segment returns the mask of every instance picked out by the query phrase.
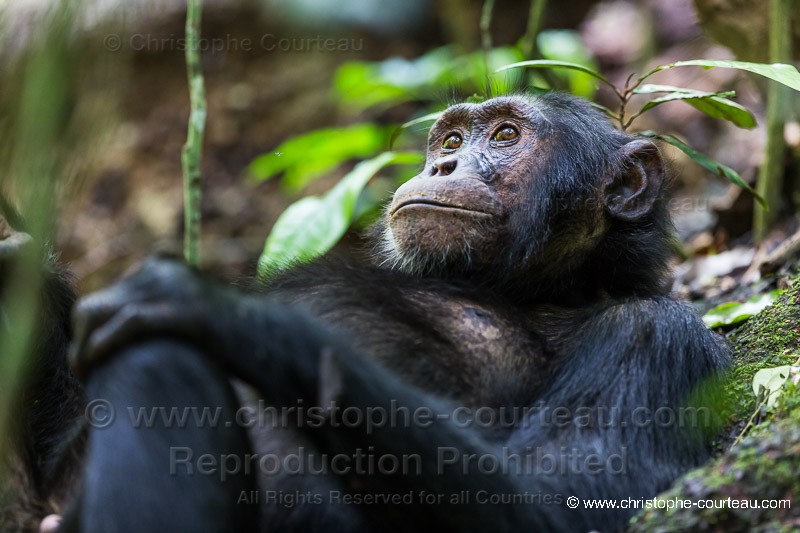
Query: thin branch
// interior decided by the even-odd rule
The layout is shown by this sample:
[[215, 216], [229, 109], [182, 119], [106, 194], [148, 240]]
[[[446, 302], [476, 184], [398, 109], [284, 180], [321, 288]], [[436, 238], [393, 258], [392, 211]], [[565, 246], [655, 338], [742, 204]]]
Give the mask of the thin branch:
[[539, 58], [539, 53], [536, 40], [542, 26], [544, 10], [547, 4], [547, 0], [531, 0], [530, 8], [528, 18], [526, 32], [520, 43], [520, 47], [524, 58], [528, 59]]
[[[525, 59], [542, 59], [543, 57], [538, 47], [537, 39], [544, 21], [544, 15], [547, 5], [547, 0], [531, 0], [527, 23], [526, 32], [520, 41], [520, 49]], [[564, 89], [563, 85], [555, 74], [549, 70], [545, 69], [539, 73], [551, 89]]]
[[484, 56], [484, 62], [486, 74], [487, 85], [486, 89], [488, 94], [490, 93], [489, 78], [490, 68], [490, 55], [492, 47], [491, 28], [492, 15], [494, 8], [495, 0], [485, 0], [483, 5], [479, 24], [481, 35], [481, 44]]
[[[483, 5], [479, 24], [481, 33], [481, 42], [484, 53], [487, 57], [492, 47], [491, 28], [490, 30], [495, 0], [485, 0]], [[487, 60], [487, 70], [489, 69]]]
[[205, 92], [199, 51], [200, 39], [201, 0], [187, 0], [187, 13], [185, 30], [186, 38], [186, 47], [185, 52], [190, 98], [190, 114], [188, 125], [187, 140], [183, 148], [182, 161], [184, 188], [184, 256], [188, 264], [197, 266], [200, 262], [200, 239], [202, 182], [201, 177], [202, 148], [206, 116]]

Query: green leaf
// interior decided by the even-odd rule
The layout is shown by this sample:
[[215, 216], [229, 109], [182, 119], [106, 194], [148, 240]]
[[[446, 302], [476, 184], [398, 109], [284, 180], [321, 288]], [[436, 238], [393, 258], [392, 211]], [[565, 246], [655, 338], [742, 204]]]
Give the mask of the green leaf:
[[588, 74], [613, 87], [613, 84], [606, 78], [594, 70], [586, 66], [577, 63], [553, 60], [529, 60], [506, 65], [496, 70], [496, 72], [519, 68], [557, 68], [579, 71]]
[[762, 386], [767, 396], [767, 407], [773, 407], [780, 395], [783, 386], [786, 382], [792, 372], [792, 367], [788, 365], [776, 367], [761, 369], [754, 375], [752, 383], [754, 394], [759, 398]]
[[387, 145], [389, 129], [370, 123], [362, 123], [340, 128], [329, 128], [316, 130], [290, 139], [281, 144], [272, 152], [257, 157], [249, 166], [249, 173], [258, 180], [268, 179], [283, 171], [284, 175], [282, 183], [291, 191], [297, 191], [314, 179], [334, 169], [347, 160], [356, 158], [361, 159], [368, 157]]
[[[515, 47], [495, 47], [487, 55], [482, 51], [466, 54], [458, 54], [454, 47], [445, 46], [432, 50], [415, 59], [392, 57], [380, 62], [349, 62], [338, 68], [334, 78], [334, 94], [339, 101], [357, 110], [375, 107], [385, 108], [410, 100], [436, 100], [444, 91], [451, 92], [455, 89], [460, 94], [486, 90], [487, 61], [490, 71], [499, 66], [521, 60], [521, 52]], [[519, 85], [519, 73], [510, 73], [492, 80], [492, 89], [501, 94], [509, 92]]]
[[727, 120], [739, 127], [748, 129], [756, 127], [756, 120], [752, 113], [746, 108], [735, 102], [719, 96], [709, 96], [709, 97], [686, 99], [685, 101], [700, 111], [713, 118], [719, 118]]
[[[481, 91], [486, 89], [487, 72], [497, 72], [501, 66], [523, 59], [520, 51], [514, 47], [497, 47], [490, 50], [488, 55], [481, 51], [455, 57], [451, 62], [450, 67], [437, 80], [437, 85], [442, 88], [462, 87], [460, 88]], [[492, 91], [498, 94], [506, 94], [518, 87], [522, 75], [515, 72], [510, 72], [503, 76], [493, 76], [491, 81], [492, 85]]]
[[713, 68], [715, 67], [737, 69], [757, 74], [781, 83], [795, 90], [800, 91], [800, 72], [792, 65], [779, 63], [771, 64], [766, 64], [736, 61], [727, 61], [698, 59], [694, 60], [681, 61], [658, 67], [655, 71], [665, 70], [676, 67], [687, 66], [700, 66], [706, 68]]
[[[541, 95], [547, 93], [551, 91], [551, 89], [544, 87], [534, 85], [530, 85], [526, 88], [526, 92], [535, 95]], [[598, 104], [599, 108], [604, 107]], [[589, 101], [590, 105], [593, 103]]]
[[723, 91], [710, 93], [693, 89], [667, 85], [649, 84], [644, 84], [636, 88], [632, 91], [637, 94], [668, 93], [676, 92], [689, 94], [690, 93], [698, 95], [707, 95], [709, 94], [724, 97], [731, 97], [735, 96], [735, 91]]
[[589, 104], [594, 108], [599, 110], [605, 114], [609, 117], [615, 120], [618, 120], [618, 115], [613, 111], [607, 107], [595, 102], [590, 101]]
[[652, 131], [644, 131], [637, 134], [638, 135], [651, 138], [656, 138], [674, 146], [683, 152], [694, 161], [716, 175], [726, 178], [732, 183], [750, 192], [762, 206], [767, 207], [765, 200], [733, 169], [714, 160], [708, 156], [697, 151], [687, 145], [674, 136], [666, 134], [662, 134]]
[[[339, 67], [334, 75], [333, 92], [339, 101], [357, 110], [361, 110], [376, 106], [387, 107], [415, 98], [417, 86], [412, 84], [401, 85], [380, 75], [383, 71], [380, 63], [354, 62], [348, 62]], [[414, 80], [413, 75], [409, 81]], [[408, 68], [401, 71], [407, 72]]]
[[297, 261], [307, 261], [323, 254], [332, 248], [345, 232], [353, 220], [356, 202], [364, 187], [377, 172], [388, 165], [399, 164], [420, 164], [422, 156], [416, 153], [407, 153], [385, 152], [374, 158], [360, 163], [335, 186], [321, 197], [315, 196], [306, 197], [289, 206], [277, 220], [265, 243], [265, 247], [259, 260], [258, 273], [263, 277], [275, 270]]
[[472, 94], [464, 100], [464, 103], [470, 103], [479, 104], [484, 102], [488, 99], [485, 96], [477, 94]]
[[752, 128], [756, 126], [756, 121], [751, 112], [742, 106], [715, 93], [696, 91], [682, 91], [680, 92], [673, 92], [649, 101], [642, 108], [638, 114], [642, 113], [664, 103], [675, 101], [684, 101], [712, 118], [721, 118], [730, 121], [739, 127], [746, 128]]
[[[583, 65], [596, 71], [596, 65], [579, 32], [572, 30], [565, 30], [549, 30], [541, 31], [536, 37], [538, 49], [544, 59], [566, 62]], [[572, 94], [592, 99], [596, 91], [596, 83], [591, 75], [580, 72], [572, 71], [564, 73], [569, 81], [569, 89]]]
[[438, 112], [435, 112], [424, 115], [406, 122], [400, 126], [394, 129], [391, 135], [389, 143], [391, 148], [403, 130], [421, 123], [434, 122], [443, 114], [443, 110]]
[[774, 303], [781, 291], [777, 290], [761, 295], [757, 295], [742, 303], [736, 302], [728, 302], [715, 307], [710, 310], [703, 316], [703, 320], [707, 327], [712, 328], [737, 325], [745, 321], [751, 317]]
[[443, 113], [443, 111], [436, 112], [430, 113], [409, 121], [399, 126], [404, 129], [417, 124], [427, 122], [433, 122], [437, 120]]

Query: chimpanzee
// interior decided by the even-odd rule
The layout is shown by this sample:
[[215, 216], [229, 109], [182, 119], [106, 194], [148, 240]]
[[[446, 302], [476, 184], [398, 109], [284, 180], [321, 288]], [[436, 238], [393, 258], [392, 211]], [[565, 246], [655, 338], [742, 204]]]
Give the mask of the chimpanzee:
[[[466, 531], [614, 531], [679, 475], [705, 461], [717, 379], [729, 363], [729, 349], [688, 306], [669, 298], [667, 284], [671, 236], [665, 169], [655, 144], [616, 130], [583, 100], [554, 93], [503, 97], [448, 108], [430, 131], [427, 160], [421, 173], [400, 187], [370, 235], [371, 263], [328, 257], [272, 274], [262, 290], [245, 293], [219, 284], [177, 261], [151, 258], [134, 274], [76, 304], [70, 361], [86, 384], [85, 431], [71, 430], [86, 437], [81, 478], [63, 512], [62, 531], [355, 531], [428, 529]], [[48, 488], [85, 445], [75, 436], [56, 462], [46, 449], [28, 469], [46, 473], [37, 494], [47, 497]], [[217, 408], [222, 417], [214, 421], [143, 418], [149, 409]], [[50, 401], [72, 390], [56, 382], [40, 384], [37, 394]], [[57, 435], [59, 416], [37, 422], [34, 435]], [[595, 507], [591, 499], [613, 500]]]

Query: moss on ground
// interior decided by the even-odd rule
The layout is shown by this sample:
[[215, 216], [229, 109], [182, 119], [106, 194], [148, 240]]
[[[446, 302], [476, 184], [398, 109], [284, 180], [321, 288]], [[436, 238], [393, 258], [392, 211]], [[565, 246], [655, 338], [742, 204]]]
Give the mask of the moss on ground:
[[733, 334], [730, 339], [734, 352], [734, 363], [725, 389], [734, 420], [747, 419], [756, 407], [756, 399], [752, 389], [752, 379], [756, 372], [762, 369], [791, 364], [797, 361], [797, 355], [800, 344], [800, 279], [798, 279], [788, 291], [781, 296], [777, 302], [751, 319], [738, 331]]
[[[765, 414], [763, 421], [752, 429], [746, 437], [716, 460], [683, 476], [671, 489], [660, 496], [666, 499], [690, 500], [695, 503], [708, 500], [726, 503], [709, 509], [697, 507], [646, 510], [634, 518], [628, 530], [639, 532], [701, 531], [748, 532], [784, 532], [800, 530], [800, 502], [795, 499], [800, 493], [800, 387], [789, 382], [784, 388], [775, 410]], [[792, 364], [797, 361], [800, 344], [800, 278], [777, 302], [754, 317], [730, 338], [734, 353], [734, 364], [725, 388], [731, 411], [731, 425], [742, 428], [758, 406], [751, 386], [753, 377], [759, 369]], [[760, 507], [761, 500], [784, 500], [779, 508], [769, 509]], [[736, 508], [728, 505], [728, 499], [748, 502], [749, 506]]]

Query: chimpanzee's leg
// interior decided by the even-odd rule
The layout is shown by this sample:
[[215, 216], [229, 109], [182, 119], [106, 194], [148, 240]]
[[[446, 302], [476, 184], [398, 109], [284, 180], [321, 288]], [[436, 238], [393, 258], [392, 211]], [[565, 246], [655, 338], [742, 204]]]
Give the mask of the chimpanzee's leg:
[[251, 451], [245, 429], [236, 426], [235, 413], [238, 405], [228, 380], [210, 360], [187, 345], [172, 340], [154, 340], [129, 347], [92, 371], [87, 386], [88, 406], [86, 410], [87, 424], [91, 427], [83, 479], [79, 494], [65, 515], [61, 531], [105, 532], [156, 531], [236, 531], [253, 529], [258, 520], [257, 507], [246, 503], [251, 490], [256, 490], [255, 478], [240, 466]]

